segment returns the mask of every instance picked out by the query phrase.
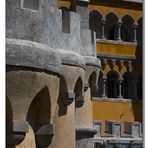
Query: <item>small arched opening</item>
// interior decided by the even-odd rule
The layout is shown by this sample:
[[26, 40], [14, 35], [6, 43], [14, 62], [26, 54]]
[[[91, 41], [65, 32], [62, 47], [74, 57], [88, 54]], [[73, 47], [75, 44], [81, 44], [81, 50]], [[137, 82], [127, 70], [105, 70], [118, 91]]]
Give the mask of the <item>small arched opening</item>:
[[76, 107], [81, 107], [82, 106], [84, 101], [83, 98], [83, 93], [82, 95], [83, 91], [83, 85], [81, 77], [80, 76], [77, 80], [74, 88], [75, 96]]
[[118, 23], [118, 17], [113, 13], [109, 13], [109, 15], [108, 13], [106, 17], [105, 30], [105, 35], [106, 39], [111, 40], [117, 40], [118, 36], [118, 27], [117, 29], [118, 25], [117, 27]]
[[134, 80], [134, 76], [132, 72], [125, 72], [123, 76], [123, 90], [122, 88], [123, 92], [122, 95], [123, 93], [123, 98], [128, 99], [135, 99], [136, 95], [136, 86], [135, 88], [136, 84]]
[[97, 79], [97, 76], [95, 71], [93, 72], [92, 72], [90, 76], [88, 81], [91, 92], [91, 95], [94, 96], [95, 96], [97, 92], [96, 93], [97, 87], [97, 81], [96, 83]]
[[97, 38], [101, 38], [102, 36], [102, 23], [101, 19], [102, 21], [102, 16], [98, 11], [94, 10], [95, 11], [90, 12], [89, 17], [89, 27], [91, 30], [96, 32], [96, 36]]
[[130, 15], [126, 15], [122, 18], [121, 33], [121, 39], [124, 41], [129, 42], [133, 42], [134, 40], [134, 20]]
[[73, 99], [72, 97], [70, 101], [70, 97], [69, 99], [68, 96], [69, 98], [68, 93], [67, 83], [64, 77], [62, 76], [61, 75], [60, 82], [59, 95], [57, 103], [58, 105], [59, 110], [58, 108], [58, 114], [59, 116], [63, 116], [67, 114], [67, 106], [68, 108], [67, 104], [70, 104], [73, 100]]
[[117, 98], [119, 94], [119, 76], [117, 72], [113, 70], [111, 71], [109, 71], [107, 75], [107, 97], [110, 98]]
[[[37, 147], [40, 146], [46, 146], [50, 144], [51, 142], [52, 137], [52, 133], [51, 135], [48, 134], [53, 132], [49, 130], [53, 130], [49, 127], [51, 127], [50, 123], [51, 109], [51, 103], [49, 91], [47, 87], [45, 86], [46, 87], [42, 88], [34, 98], [30, 106], [28, 111], [26, 120], [27, 120], [33, 130], [35, 134], [36, 143]], [[49, 137], [50, 135], [51, 137]]]

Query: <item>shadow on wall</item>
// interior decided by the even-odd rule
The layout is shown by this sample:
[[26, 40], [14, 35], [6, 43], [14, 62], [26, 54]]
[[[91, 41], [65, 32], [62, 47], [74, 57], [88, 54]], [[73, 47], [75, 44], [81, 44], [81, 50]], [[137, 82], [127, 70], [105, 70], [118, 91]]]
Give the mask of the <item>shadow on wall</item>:
[[[12, 110], [11, 103], [7, 95], [6, 98], [6, 143], [7, 145], [5, 146], [9, 147], [10, 146], [9, 143], [13, 143], [11, 141], [12, 138], [13, 140], [13, 134], [12, 133], [13, 129], [13, 125], [12, 118], [13, 120]], [[15, 146], [11, 146], [11, 148], [15, 148]]]
[[[47, 87], [46, 86], [40, 90], [33, 100], [29, 108], [26, 121], [27, 120], [31, 126], [33, 130], [35, 135], [36, 145], [38, 146], [42, 146], [46, 145], [46, 146], [50, 144], [52, 140], [52, 136], [51, 136], [48, 134], [48, 136], [45, 134], [50, 133], [52, 132], [52, 131], [50, 127], [53, 126], [50, 124], [51, 108], [51, 103], [49, 91]], [[47, 138], [43, 137], [45, 135]], [[42, 132], [41, 134], [40, 136], [40, 132]], [[46, 131], [44, 129], [45, 127]], [[50, 137], [48, 137], [49, 135]], [[48, 140], [46, 139], [48, 138]]]
[[68, 107], [65, 103], [64, 105], [64, 100], [65, 102], [67, 98], [68, 100], [68, 90], [65, 78], [63, 77], [61, 77], [60, 80], [60, 88], [59, 95], [57, 103], [58, 103], [59, 111], [58, 109], [58, 114], [59, 116], [63, 116], [67, 114], [67, 107]]

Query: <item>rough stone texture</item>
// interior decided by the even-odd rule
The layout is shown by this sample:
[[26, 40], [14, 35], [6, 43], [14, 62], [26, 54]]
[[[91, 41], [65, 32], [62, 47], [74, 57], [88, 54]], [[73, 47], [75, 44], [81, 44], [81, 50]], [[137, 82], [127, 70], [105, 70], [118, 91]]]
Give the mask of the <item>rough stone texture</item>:
[[[7, 0], [6, 3], [6, 58], [7, 70], [6, 81], [7, 85], [6, 92], [7, 112], [6, 116], [7, 124], [11, 123], [16, 123], [16, 125], [10, 124], [7, 134], [7, 147], [16, 148], [30, 147], [33, 148], [38, 147], [61, 148], [82, 148], [86, 147], [86, 142], [88, 148], [93, 147], [93, 138], [95, 133], [93, 129], [92, 120], [92, 112], [91, 95], [97, 84], [99, 73], [101, 65], [96, 56], [96, 42], [95, 33], [88, 29], [88, 16], [83, 17], [82, 13], [70, 12], [64, 13], [62, 19], [62, 11], [57, 8], [55, 0], [42, 0], [38, 1], [32, 0]], [[83, 131], [84, 129], [84, 133], [77, 136], [77, 128]], [[87, 12], [87, 6], [80, 8]], [[67, 28], [70, 30], [65, 30]]]
[[77, 148], [94, 148], [94, 139], [91, 137], [88, 138], [86, 135], [85, 139], [82, 135], [82, 138], [81, 136], [79, 140], [77, 140], [76, 147]]
[[84, 128], [88, 127], [86, 128], [91, 128], [93, 127], [93, 123], [92, 110], [91, 111], [92, 106], [90, 93], [90, 88], [87, 88], [89, 89], [85, 92], [84, 92], [83, 96], [84, 98], [84, 102], [83, 107], [77, 108], [76, 109], [76, 128]]

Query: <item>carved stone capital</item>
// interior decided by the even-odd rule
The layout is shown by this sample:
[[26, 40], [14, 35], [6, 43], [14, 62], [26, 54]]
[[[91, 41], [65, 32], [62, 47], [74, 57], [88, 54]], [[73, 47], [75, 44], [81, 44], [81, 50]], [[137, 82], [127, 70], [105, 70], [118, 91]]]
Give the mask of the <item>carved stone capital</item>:
[[87, 90], [89, 87], [89, 83], [84, 83], [84, 91], [88, 91]]
[[25, 121], [18, 121], [14, 120], [12, 121], [7, 121], [6, 124], [7, 124], [6, 127], [6, 134], [7, 132], [6, 139], [7, 145], [12, 146], [14, 146], [20, 144], [24, 139], [26, 135], [26, 132], [28, 132], [28, 123]]
[[76, 98], [75, 105], [77, 107], [82, 107], [84, 103], [84, 99], [83, 95], [80, 95], [80, 96]]
[[67, 105], [71, 104], [75, 98], [75, 93], [73, 92], [68, 92], [66, 93], [62, 93], [62, 96], [64, 104]]
[[47, 146], [51, 143], [53, 135], [53, 126], [49, 124], [45, 124], [43, 125], [38, 125], [36, 126], [36, 130], [35, 134], [37, 146], [40, 147], [49, 147]]

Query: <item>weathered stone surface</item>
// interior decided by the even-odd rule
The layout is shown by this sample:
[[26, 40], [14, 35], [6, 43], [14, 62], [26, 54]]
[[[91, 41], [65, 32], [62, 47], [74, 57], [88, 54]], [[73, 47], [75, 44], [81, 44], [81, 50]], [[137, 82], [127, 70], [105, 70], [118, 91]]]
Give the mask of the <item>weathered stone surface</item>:
[[61, 70], [61, 63], [60, 58], [53, 48], [51, 48], [45, 45], [35, 42], [27, 41], [29, 40], [13, 39], [7, 38], [6, 41], [6, 63], [7, 65], [11, 65], [27, 67], [40, 69], [49, 71], [54, 72], [60, 74]]
[[[25, 124], [14, 125], [15, 138], [19, 141], [15, 143], [10, 140], [10, 144], [18, 148], [29, 147], [33, 148], [38, 147], [61, 148], [76, 148], [93, 147], [93, 137], [96, 132], [93, 130], [92, 119], [91, 91], [96, 88], [100, 67], [100, 62], [96, 56], [96, 48], [95, 33], [88, 29], [88, 16], [82, 17], [82, 13], [72, 12], [68, 12], [62, 15], [62, 11], [57, 9], [56, 2], [55, 0], [42, 0], [38, 1], [32, 0], [6, 0], [6, 6], [7, 10], [6, 15], [6, 50], [7, 78], [7, 91], [7, 122], [14, 120], [27, 122], [28, 129], [22, 126]], [[87, 12], [87, 7], [81, 9]], [[13, 128], [9, 130], [13, 134]], [[76, 132], [76, 128], [79, 128], [78, 132]]]

